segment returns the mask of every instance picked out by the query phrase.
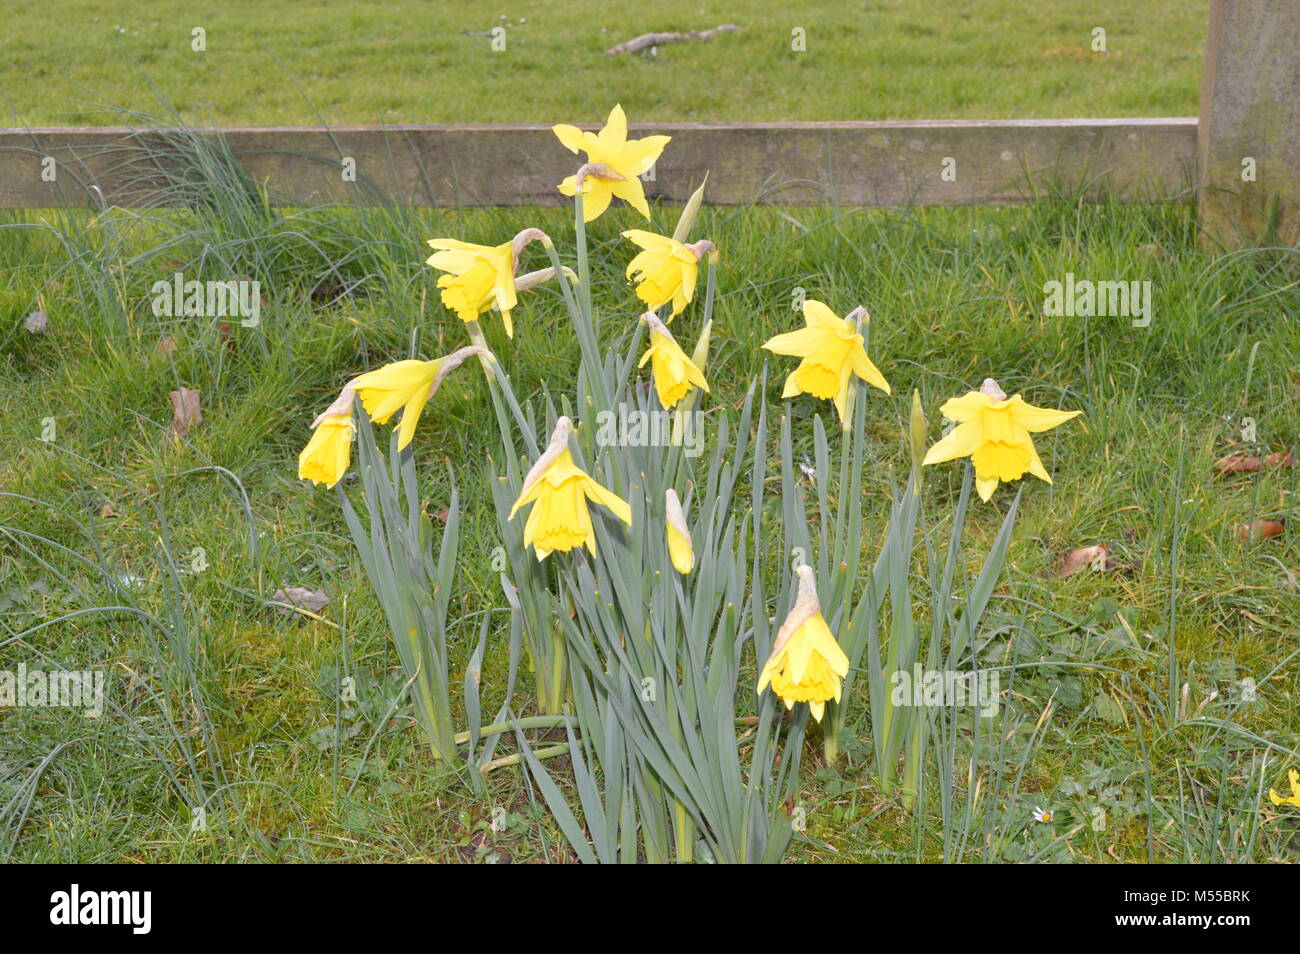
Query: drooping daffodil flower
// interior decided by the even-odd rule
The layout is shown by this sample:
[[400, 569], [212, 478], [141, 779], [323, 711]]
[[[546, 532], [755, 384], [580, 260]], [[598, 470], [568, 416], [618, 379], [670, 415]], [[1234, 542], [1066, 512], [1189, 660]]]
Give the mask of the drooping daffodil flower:
[[768, 685], [790, 710], [797, 702], [807, 702], [815, 719], [821, 722], [825, 704], [829, 700], [841, 701], [842, 679], [848, 674], [849, 662], [821, 613], [812, 568], [801, 564], [796, 570], [798, 591], [795, 604], [778, 632], [772, 652], [761, 671], [757, 686], [759, 695]]
[[477, 321], [480, 315], [492, 309], [500, 311], [507, 336], [514, 337], [511, 311], [517, 303], [515, 274], [521, 252], [531, 241], [540, 241], [549, 246], [550, 238], [539, 229], [529, 228], [521, 231], [509, 242], [496, 246], [481, 246], [449, 238], [428, 240], [428, 244], [437, 251], [427, 259], [427, 264], [446, 273], [438, 278], [442, 303], [465, 322]]
[[520, 494], [508, 515], [511, 520], [523, 505], [533, 505], [524, 528], [524, 546], [533, 546], [539, 562], [555, 551], [566, 552], [585, 545], [593, 555], [597, 545], [588, 503], [595, 503], [605, 507], [626, 524], [631, 524], [631, 509], [626, 501], [601, 485], [575, 464], [568, 446], [573, 424], [568, 417], [561, 416], [557, 421], [548, 446], [525, 477]]
[[762, 346], [777, 354], [803, 358], [800, 365], [787, 377], [782, 397], [786, 399], [805, 392], [821, 399], [833, 401], [841, 421], [847, 420], [849, 394], [854, 375], [887, 394], [891, 393], [890, 386], [879, 370], [868, 358], [856, 319], [867, 320], [865, 309], [856, 309], [846, 318], [839, 318], [825, 303], [809, 299], [802, 304], [806, 327], [800, 330], [775, 336]]

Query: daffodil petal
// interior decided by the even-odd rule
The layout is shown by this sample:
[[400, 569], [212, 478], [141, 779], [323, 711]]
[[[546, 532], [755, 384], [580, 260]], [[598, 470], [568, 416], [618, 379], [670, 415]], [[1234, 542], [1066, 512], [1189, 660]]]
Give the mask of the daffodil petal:
[[1029, 432], [1042, 432], [1053, 428], [1080, 415], [1082, 411], [1078, 410], [1066, 411], [1036, 407], [1025, 402], [1017, 394], [1009, 402], [1011, 417]]
[[975, 421], [957, 425], [947, 436], [942, 438], [929, 448], [923, 460], [923, 465], [930, 465], [972, 455], [980, 446], [981, 432]]

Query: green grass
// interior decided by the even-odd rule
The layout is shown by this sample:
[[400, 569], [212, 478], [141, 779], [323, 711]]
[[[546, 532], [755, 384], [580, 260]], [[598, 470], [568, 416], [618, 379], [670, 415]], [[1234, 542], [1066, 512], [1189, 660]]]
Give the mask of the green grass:
[[[399, 697], [397, 658], [332, 494], [297, 482], [294, 463], [312, 418], [351, 374], [409, 354], [441, 355], [465, 342], [463, 325], [439, 306], [422, 240], [440, 234], [493, 243], [529, 224], [546, 228], [571, 264], [572, 223], [556, 209], [416, 213], [396, 208], [268, 210], [221, 178], [190, 187], [205, 213], [6, 214], [0, 225], [0, 489], [49, 503], [0, 496], [0, 671], [47, 657], [70, 669], [105, 667], [115, 708], [98, 721], [53, 709], [0, 710], [0, 857], [50, 861], [566, 859], [562, 844], [515, 767], [493, 773], [486, 800], [466, 798], [462, 782], [431, 762]], [[897, 210], [705, 208], [698, 234], [713, 238], [723, 255], [710, 370], [710, 406], [736, 406], [751, 375], [787, 369], [758, 345], [797, 324], [795, 288], [845, 310], [862, 303], [872, 311], [871, 354], [896, 391], [869, 404], [868, 553], [877, 549], [891, 481], [907, 471], [903, 434], [911, 388], [919, 387], [936, 435], [939, 403], [992, 375], [1036, 404], [1084, 409], [1086, 415], [1037, 441], [1054, 485], [1029, 480], [982, 654], [1020, 661], [997, 738], [984, 737], [978, 774], [935, 762], [975, 804], [969, 831], [995, 833], [970, 856], [993, 860], [1268, 860], [1294, 857], [1296, 813], [1260, 814], [1260, 787], [1281, 786], [1300, 729], [1292, 655], [1300, 650], [1296, 471], [1221, 478], [1209, 472], [1214, 458], [1242, 450], [1241, 418], [1254, 418], [1263, 449], [1295, 452], [1300, 439], [1296, 258], [1262, 250], [1218, 259], [1198, 248], [1191, 206], [1086, 204], [1058, 195], [1026, 209]], [[506, 665], [488, 456], [497, 448], [486, 387], [472, 367], [453, 375], [423, 419], [415, 446], [429, 512], [447, 505], [445, 460], [455, 465], [464, 512], [452, 673], [463, 671], [483, 609], [498, 608], [483, 673], [484, 711], [495, 712]], [[916, 822], [874, 788], [862, 689], [851, 707], [845, 762], [830, 770], [809, 747], [801, 787], [812, 840], [791, 852], [798, 860], [938, 860], [943, 836], [933, 793]], [[522, 399], [569, 390], [578, 350], [557, 292], [543, 288], [520, 303], [513, 343], [489, 320], [488, 333]], [[263, 281], [263, 328], [223, 328], [218, 320], [154, 318], [149, 288], [179, 270], [200, 278], [252, 277]], [[1154, 321], [1042, 317], [1043, 283], [1069, 273], [1096, 279], [1151, 279], [1155, 292]], [[619, 344], [639, 311], [623, 277], [635, 213], [620, 207], [593, 227], [594, 289], [606, 344]], [[1056, 579], [1051, 568], [1065, 549], [1106, 542], [1130, 571]], [[266, 604], [278, 586], [322, 586], [333, 599], [322, 621], [286, 620]], [[200, 389], [205, 421], [183, 442], [170, 434], [168, 390]], [[1005, 493], [971, 514], [965, 556], [977, 568], [1008, 502]], [[961, 470], [955, 464], [927, 471], [930, 512], [955, 499]], [[1259, 517], [1290, 521], [1281, 537], [1243, 543], [1234, 528]], [[771, 386], [772, 412], [792, 414], [809, 455], [811, 399], [782, 404]], [[208, 832], [190, 832], [191, 806], [207, 798], [222, 811]], [[49, 315], [49, 331], [33, 336], [21, 323], [39, 300]], [[1186, 721], [1197, 716], [1241, 721], [1249, 736]], [[66, 614], [134, 602], [146, 616]], [[691, 341], [699, 318], [691, 310], [673, 326]], [[1036, 804], [1059, 813], [1052, 826], [1029, 820]], [[357, 680], [357, 703], [340, 697], [342, 676]], [[1255, 702], [1240, 699], [1245, 676], [1259, 681]], [[205, 549], [207, 568], [188, 571], [194, 547]], [[57, 440], [40, 440], [45, 419], [55, 419]], [[1103, 831], [1089, 826], [1096, 807], [1107, 812]], [[655, 224], [668, 231], [675, 210], [662, 209]]]
[[[1209, 0], [1100, 0], [1028, 4], [1014, 0], [907, 0], [800, 4], [763, 0], [741, 5], [695, 0], [600, 5], [544, 0], [497, 5], [310, 0], [273, 4], [242, 0], [218, 5], [171, 0], [107, 7], [92, 0], [65, 0], [52, 9], [38, 0], [8, 3], [0, 56], [0, 125], [110, 125], [121, 117], [104, 104], [154, 112], [160, 96], [176, 105], [187, 122], [223, 125], [483, 122], [598, 122], [620, 100], [632, 121], [847, 120], [1195, 115], [1197, 110]], [[603, 50], [644, 32], [705, 29], [731, 22], [744, 30], [706, 42], [665, 46], [655, 55], [606, 56]], [[191, 51], [191, 30], [205, 29], [207, 52]], [[490, 32], [504, 26], [507, 49], [493, 52]], [[1093, 52], [1093, 29], [1106, 30], [1106, 52]], [[792, 50], [793, 29], [805, 30], [806, 51]]]

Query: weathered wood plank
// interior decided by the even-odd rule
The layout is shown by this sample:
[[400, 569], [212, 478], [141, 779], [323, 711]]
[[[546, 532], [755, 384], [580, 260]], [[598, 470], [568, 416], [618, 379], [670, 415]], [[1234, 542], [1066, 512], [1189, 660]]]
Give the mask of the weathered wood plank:
[[[1181, 196], [1193, 185], [1197, 120], [1188, 118], [1144, 119], [781, 123], [642, 124], [632, 127], [632, 137], [662, 132], [674, 138], [645, 187], [648, 194], [682, 202], [710, 170], [709, 199], [712, 203], [870, 206], [1017, 204], [1049, 188], [1111, 188], [1130, 201]], [[373, 201], [376, 193], [420, 206], [556, 204], [563, 200], [553, 187], [582, 161], [561, 146], [546, 126], [404, 126], [378, 127], [253, 127], [221, 129], [229, 148], [253, 180], [266, 186], [274, 201], [285, 204]], [[97, 184], [108, 204], [137, 205], [159, 198], [140, 178], [145, 145], [194, 134], [119, 128], [47, 128], [30, 130], [0, 129], [0, 207], [78, 207], [100, 203], [88, 186]], [[354, 160], [358, 181], [344, 181], [344, 159]], [[45, 181], [49, 157], [55, 159], [56, 181]]]
[[1300, 248], [1300, 1], [1292, 0], [1212, 0], [1200, 111], [1198, 161], [1198, 210], [1208, 240], [1233, 248], [1267, 241]]

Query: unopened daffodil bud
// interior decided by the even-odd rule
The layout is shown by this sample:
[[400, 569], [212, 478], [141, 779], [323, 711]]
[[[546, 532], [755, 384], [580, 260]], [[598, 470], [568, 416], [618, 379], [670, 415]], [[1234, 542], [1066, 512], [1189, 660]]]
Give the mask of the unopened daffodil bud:
[[694, 564], [694, 555], [691, 535], [681, 503], [674, 489], [668, 488], [665, 497], [665, 507], [667, 530], [667, 546], [672, 564], [679, 573], [685, 575], [692, 571]]

